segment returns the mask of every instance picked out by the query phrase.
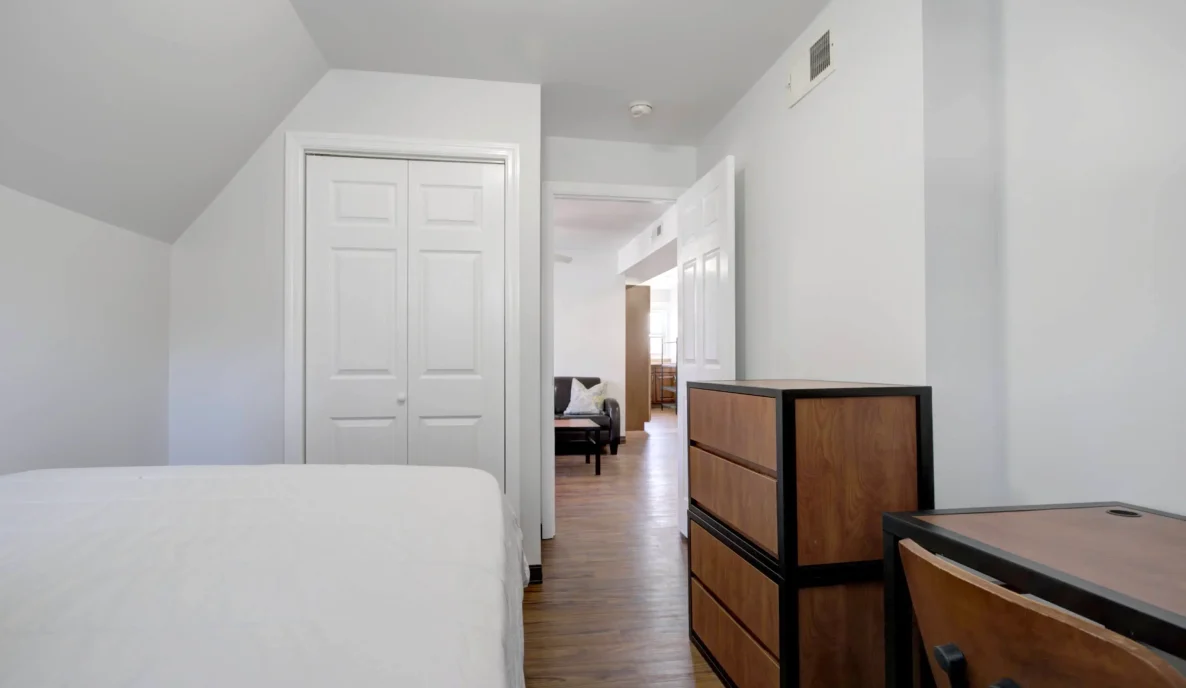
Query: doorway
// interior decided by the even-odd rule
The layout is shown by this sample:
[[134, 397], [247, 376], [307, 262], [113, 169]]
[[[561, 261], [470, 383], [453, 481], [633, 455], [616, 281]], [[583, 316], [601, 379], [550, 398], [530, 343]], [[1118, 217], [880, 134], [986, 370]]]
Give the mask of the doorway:
[[643, 283], [650, 289], [649, 348], [650, 403], [652, 408], [661, 411], [675, 410], [679, 403], [678, 370], [679, 303], [678, 296], [678, 272], [675, 267]]
[[[545, 462], [543, 474], [543, 556], [550, 575], [525, 595], [525, 613], [538, 622], [527, 631], [528, 665], [540, 676], [604, 676], [605, 668], [622, 661], [620, 628], [637, 624], [657, 636], [647, 643], [648, 659], [683, 677], [711, 676], [711, 671], [685, 638], [688, 621], [688, 547], [680, 534], [686, 527], [686, 439], [677, 414], [661, 409], [619, 449], [618, 461], [599, 475], [579, 457], [564, 456]], [[676, 287], [666, 305], [678, 314], [674, 327], [656, 327], [658, 361], [664, 361], [663, 342], [674, 328], [676, 344], [666, 356], [704, 379], [734, 374], [734, 255], [733, 160], [729, 158], [689, 189], [672, 194], [676, 202], [617, 252], [618, 274], [624, 278], [614, 298], [624, 316], [625, 280], [637, 285], [652, 279], [675, 270]], [[543, 251], [557, 274], [545, 274], [545, 299], [561, 269], [577, 262], [552, 239], [557, 186], [545, 185]], [[640, 302], [644, 370], [651, 358], [650, 335], [651, 305], [649, 296]], [[561, 309], [557, 298], [555, 313], [545, 302], [545, 336], [576, 308]], [[603, 614], [608, 598], [635, 602]], [[584, 667], [574, 667], [570, 648], [581, 646]], [[632, 289], [640, 294], [654, 290], [648, 285]], [[554, 386], [543, 390], [547, 400], [554, 396]], [[624, 674], [644, 684], [647, 677]], [[544, 437], [545, 448], [555, 439]]]
[[679, 309], [678, 304], [678, 272], [673, 268], [639, 285], [626, 285], [626, 387], [627, 407], [625, 431], [644, 431], [655, 413], [674, 412], [678, 405], [678, 375], [677, 362]]
[[[589, 240], [601, 247], [606, 241], [578, 215], [602, 215], [602, 222], [615, 211], [607, 203], [632, 204], [618, 206], [617, 211], [653, 206], [649, 211], [657, 215], [679, 198], [683, 188], [555, 182], [548, 182], [543, 187], [543, 231], [541, 235], [541, 292], [543, 300], [541, 311], [542, 338], [555, 343], [558, 337], [574, 338], [587, 347], [594, 348], [607, 327], [614, 328], [616, 342], [621, 342], [624, 335], [623, 291], [626, 283], [619, 276], [617, 246], [605, 252], [595, 261], [588, 256]], [[556, 449], [553, 422], [557, 406], [567, 400], [556, 400], [555, 375], [574, 361], [570, 358], [557, 357], [554, 347], [543, 347], [543, 385], [541, 391], [544, 413], [541, 439], [543, 462], [541, 473], [541, 514], [543, 538], [550, 539], [556, 535], [556, 475], [554, 458]], [[603, 277], [612, 271], [613, 291], [604, 288], [607, 317], [600, 322], [591, 317], [589, 301], [567, 298], [576, 294], [566, 289], [558, 294], [556, 279], [562, 270], [566, 277], [579, 277], [599, 262], [603, 267], [595, 273]], [[597, 278], [592, 277], [578, 282], [591, 289]], [[624, 231], [613, 242], [629, 240], [629, 233]], [[585, 369], [577, 359], [577, 371]]]

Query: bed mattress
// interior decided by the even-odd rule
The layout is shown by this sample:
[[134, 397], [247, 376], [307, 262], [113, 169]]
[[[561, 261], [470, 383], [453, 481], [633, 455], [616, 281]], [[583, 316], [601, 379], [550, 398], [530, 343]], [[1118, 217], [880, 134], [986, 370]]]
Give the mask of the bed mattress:
[[518, 688], [523, 685], [521, 604], [525, 572], [519, 528], [493, 477], [471, 469], [399, 466], [246, 466], [125, 468], [37, 471], [0, 477], [0, 687], [109, 686], [287, 688], [297, 686]]

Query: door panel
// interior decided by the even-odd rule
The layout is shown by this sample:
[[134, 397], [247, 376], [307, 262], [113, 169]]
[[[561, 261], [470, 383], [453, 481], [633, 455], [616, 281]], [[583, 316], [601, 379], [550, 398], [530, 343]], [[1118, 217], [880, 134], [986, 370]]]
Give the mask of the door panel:
[[398, 418], [373, 418], [371, 419], [333, 419], [334, 426], [333, 451], [324, 463], [347, 464], [379, 464], [402, 463], [398, 458], [404, 455], [404, 447], [400, 445], [401, 440]]
[[412, 464], [466, 466], [487, 470], [504, 484], [504, 203], [504, 167], [496, 164], [414, 161], [409, 163], [409, 321], [410, 421], [409, 454]]
[[473, 463], [459, 464], [451, 457], [480, 457], [482, 448], [483, 421], [482, 417], [420, 417], [419, 437], [423, 445], [432, 447], [434, 451], [417, 456], [413, 462], [420, 465], [469, 465], [473, 468]]
[[722, 284], [721, 253], [720, 249], [713, 249], [702, 256], [703, 272], [703, 285], [701, 290], [703, 297], [703, 320], [698, 323], [701, 329], [702, 353], [699, 363], [707, 369], [716, 369], [720, 367], [720, 354], [721, 327], [715, 325], [719, 323], [722, 294], [728, 286]]
[[422, 374], [480, 374], [482, 286], [481, 266], [482, 256], [480, 252], [458, 251], [422, 251], [419, 255], [423, 319], [420, 327], [424, 369], [415, 372]]
[[699, 330], [698, 317], [700, 313], [697, 307], [697, 294], [699, 287], [698, 273], [699, 269], [698, 261], [694, 259], [686, 262], [681, 262], [681, 271], [679, 279], [679, 301], [680, 313], [679, 320], [680, 336], [678, 345], [680, 361], [691, 363], [695, 361], [698, 349], [697, 344]]
[[[678, 407], [681, 459], [679, 466], [679, 499], [683, 511], [688, 507], [688, 464], [687, 383], [693, 381], [734, 379], [736, 375], [735, 349], [736, 345], [735, 198], [735, 161], [729, 155], [679, 199], [678, 250], [680, 307], [679, 380], [681, 402]], [[681, 531], [686, 535], [686, 519], [680, 518]]]
[[335, 377], [351, 375], [396, 375], [395, 355], [404, 349], [396, 340], [400, 327], [397, 322], [396, 281], [399, 275], [398, 251], [384, 250], [335, 249], [333, 253], [333, 287], [334, 291], [332, 331], [334, 335]]
[[407, 161], [311, 156], [307, 160], [306, 225], [306, 462], [311, 463], [407, 463], [407, 416], [401, 400], [407, 393], [407, 321]]

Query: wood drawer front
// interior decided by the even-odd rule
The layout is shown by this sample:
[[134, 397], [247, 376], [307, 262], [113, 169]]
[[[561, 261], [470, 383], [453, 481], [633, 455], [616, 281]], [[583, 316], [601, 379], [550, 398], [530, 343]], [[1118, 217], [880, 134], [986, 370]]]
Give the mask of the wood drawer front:
[[688, 411], [689, 439], [693, 442], [753, 463], [771, 472], [777, 472], [777, 436], [776, 399], [769, 397], [739, 394], [693, 388], [689, 390]]
[[693, 574], [753, 635], [774, 656], [779, 658], [779, 590], [777, 584], [747, 562], [697, 523], [692, 523], [690, 531], [690, 566]]
[[798, 564], [802, 566], [882, 559], [881, 512], [912, 511], [918, 508], [917, 479], [918, 452], [916, 399], [912, 397], [883, 397], [799, 399], [794, 402], [798, 541]]
[[689, 493], [693, 501], [773, 555], [778, 557], [777, 494], [777, 481], [769, 477], [695, 447], [689, 447]]
[[877, 581], [845, 585], [808, 588], [799, 590], [800, 686], [859, 686], [863, 688], [883, 688], [885, 675], [884, 654], [884, 601], [882, 584]]
[[698, 581], [691, 580], [691, 606], [692, 628], [738, 688], [777, 688], [780, 684], [780, 669], [778, 661], [763, 649], [759, 643], [718, 604]]

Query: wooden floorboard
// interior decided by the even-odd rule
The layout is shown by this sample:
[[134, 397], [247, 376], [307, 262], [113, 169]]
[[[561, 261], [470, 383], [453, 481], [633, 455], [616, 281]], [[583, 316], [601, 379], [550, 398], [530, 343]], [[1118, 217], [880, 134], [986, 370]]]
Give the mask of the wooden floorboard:
[[674, 412], [655, 412], [646, 432], [629, 433], [617, 456], [603, 456], [601, 477], [579, 456], [557, 457], [556, 480], [557, 538], [543, 542], [544, 583], [529, 587], [524, 600], [525, 668], [528, 688], [591, 686], [680, 688], [722, 686], [688, 639], [686, 546], [679, 533], [676, 461], [678, 437]]

